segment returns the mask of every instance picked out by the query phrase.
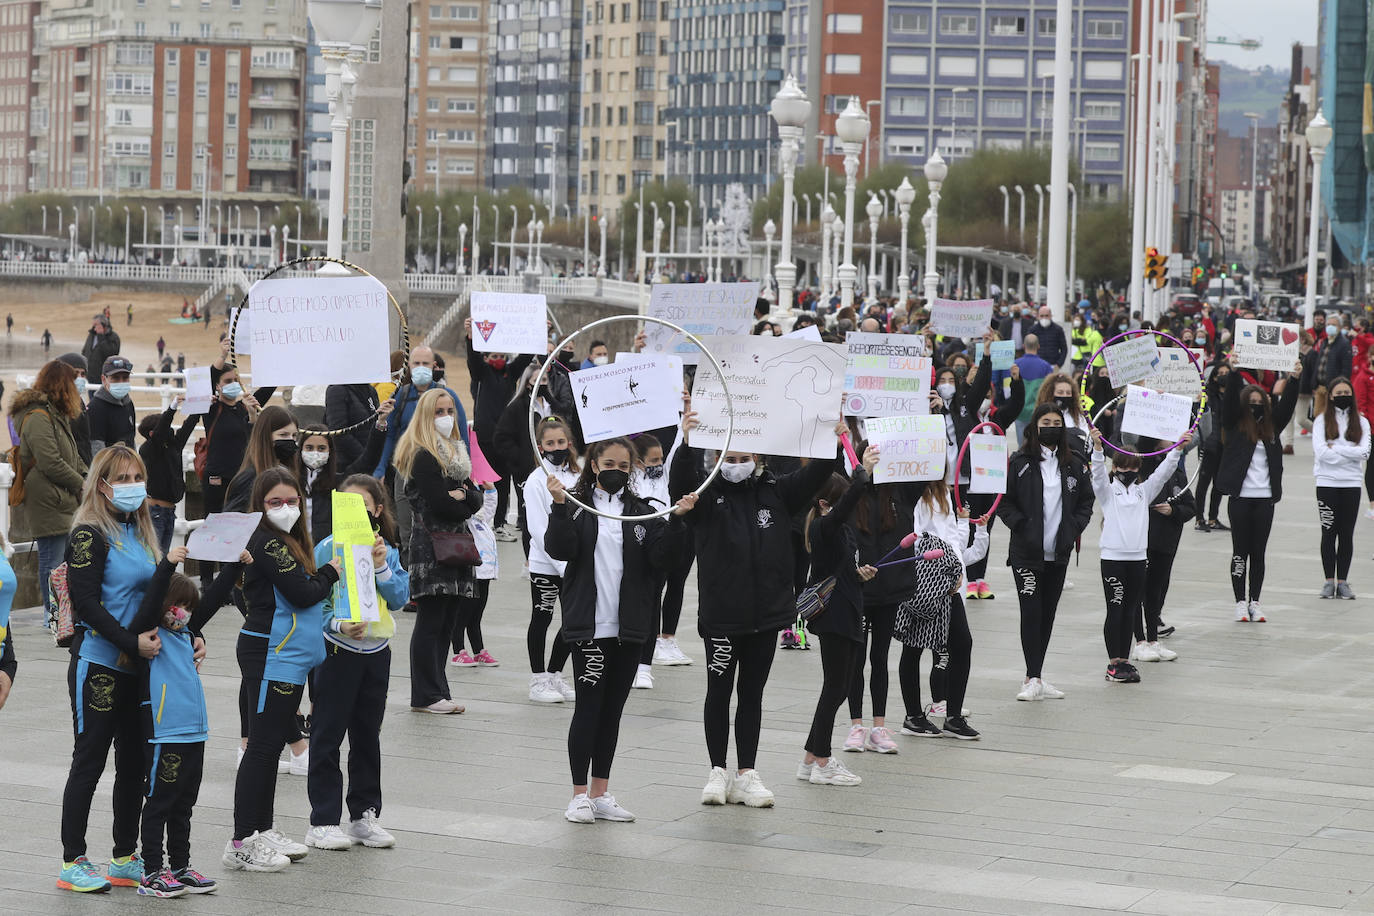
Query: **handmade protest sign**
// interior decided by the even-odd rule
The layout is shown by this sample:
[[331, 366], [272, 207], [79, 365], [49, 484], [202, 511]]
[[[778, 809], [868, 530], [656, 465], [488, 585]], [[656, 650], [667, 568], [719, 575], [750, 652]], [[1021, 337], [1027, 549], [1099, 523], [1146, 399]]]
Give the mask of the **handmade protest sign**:
[[821, 342], [822, 340], [819, 329], [816, 325], [809, 325], [807, 326], [787, 333], [781, 336], [792, 339], [799, 339], [810, 340], [816, 342]]
[[[726, 283], [653, 284], [647, 314], [670, 322], [697, 336], [747, 336], [752, 326], [753, 309], [761, 286], [758, 282]], [[672, 353], [681, 356], [686, 364], [694, 365], [701, 361], [699, 349], [676, 332], [662, 325], [646, 323], [644, 352], [649, 354]]]
[[874, 483], [883, 483], [942, 479], [945, 475], [946, 435], [944, 416], [907, 416], [903, 417], [869, 418], [865, 424], [869, 445], [879, 447], [879, 458], [874, 470]]
[[234, 351], [240, 355], [251, 355], [251, 319], [249, 307], [234, 307], [230, 325], [234, 333]]
[[194, 367], [183, 370], [186, 383], [186, 394], [182, 409], [187, 415], [207, 413], [214, 398], [211, 382], [210, 367]]
[[849, 416], [872, 417], [922, 415], [929, 413], [929, 397], [931, 360], [925, 356], [925, 340], [919, 336], [862, 332], [850, 332], [845, 336], [848, 358], [844, 381], [844, 415]]
[[548, 322], [546, 297], [542, 294], [499, 293], [473, 290], [471, 297], [472, 341], [474, 350], [481, 352], [497, 352], [545, 356], [548, 351]]
[[1142, 334], [1107, 346], [1103, 353], [1112, 387], [1118, 388], [1153, 375], [1157, 369], [1159, 361], [1158, 348], [1151, 334]]
[[1008, 459], [1007, 454], [1008, 437], [1000, 435], [987, 433], [973, 433], [968, 437], [971, 474], [969, 488], [970, 492], [986, 494], [1006, 492]]
[[[358, 494], [333, 491], [331, 495], [332, 503], [332, 531], [334, 556], [341, 564], [341, 580], [346, 584], [347, 602], [347, 615], [352, 621], [380, 622], [380, 598], [375, 589], [375, 571], [372, 555], [372, 547], [375, 537], [362, 496]], [[341, 610], [336, 604], [335, 617], [343, 617]]]
[[678, 424], [682, 405], [681, 390], [682, 371], [661, 357], [651, 357], [645, 360], [611, 364], [582, 370], [569, 375], [584, 439], [588, 443]]
[[[1202, 390], [1201, 375], [1198, 368], [1189, 357], [1189, 352], [1176, 347], [1159, 347], [1157, 351], [1158, 359], [1158, 369], [1152, 374], [1140, 381], [1143, 386], [1159, 391], [1188, 397], [1191, 401], [1200, 398]], [[1198, 366], [1202, 363], [1202, 350], [1192, 350], [1198, 356]]]
[[237, 562], [261, 519], [262, 512], [247, 513], [217, 513], [207, 516], [199, 527], [193, 531], [187, 541], [188, 558], [223, 563]]
[[1248, 319], [1238, 319], [1235, 323], [1231, 362], [1237, 367], [1284, 372], [1291, 372], [1299, 357], [1300, 328], [1298, 324], [1263, 321]]
[[1013, 341], [995, 341], [990, 344], [991, 367], [994, 371], [1003, 370], [1008, 370], [1012, 367], [1015, 356], [1015, 345]]
[[614, 357], [614, 363], [623, 365], [631, 363], [640, 363], [648, 361], [656, 361], [667, 364], [675, 370], [679, 379], [678, 388], [679, 393], [685, 395], [685, 391], [683, 373], [684, 365], [682, 357], [675, 354], [651, 354], [617, 351]]
[[988, 331], [994, 306], [993, 300], [947, 300], [936, 298], [931, 305], [929, 325], [936, 333], [946, 336], [964, 339], [980, 337]]
[[1192, 399], [1186, 396], [1155, 391], [1136, 385], [1128, 385], [1121, 427], [1121, 432], [1150, 437], [1166, 442], [1173, 442], [1182, 437], [1192, 424], [1191, 415]]
[[390, 376], [390, 309], [387, 290], [372, 276], [266, 279], [256, 282], [249, 291], [253, 360], [253, 381], [256, 386], [319, 385], [382, 382]]
[[[730, 443], [731, 450], [801, 457], [829, 458], [835, 456], [836, 442], [834, 428], [840, 417], [847, 352], [846, 346], [793, 339], [755, 336], [703, 337], [702, 344], [720, 361], [725, 372], [734, 412], [734, 428]], [[698, 448], [724, 448], [729, 415], [721, 380], [707, 361], [698, 366], [692, 399], [701, 426], [691, 433], [691, 445]]]

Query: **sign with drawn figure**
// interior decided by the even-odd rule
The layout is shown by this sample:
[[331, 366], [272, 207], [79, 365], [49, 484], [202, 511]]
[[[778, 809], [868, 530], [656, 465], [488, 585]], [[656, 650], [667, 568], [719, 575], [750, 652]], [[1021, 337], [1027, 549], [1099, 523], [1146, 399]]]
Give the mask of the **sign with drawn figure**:
[[380, 622], [381, 600], [375, 589], [375, 571], [371, 552], [375, 537], [361, 494], [335, 491], [331, 494], [332, 502], [332, 531], [334, 556], [341, 564], [341, 579], [346, 586], [348, 605], [345, 609], [337, 604], [340, 592], [336, 591], [335, 617], [347, 617], [354, 621]]
[[971, 478], [969, 486], [972, 493], [991, 494], [1006, 493], [1008, 458], [1007, 452], [1008, 437], [991, 433], [973, 433], [968, 437]]
[[548, 351], [548, 321], [546, 297], [542, 294], [500, 293], [474, 290], [471, 295], [472, 342], [474, 350], [482, 352], [546, 355]]
[[925, 354], [925, 343], [922, 336], [865, 332], [850, 332], [845, 336], [848, 358], [844, 382], [844, 414], [848, 416], [871, 417], [924, 415], [929, 412], [931, 361]]
[[[747, 336], [752, 328], [754, 306], [759, 296], [760, 282], [742, 282], [738, 283], [706, 283], [654, 284], [651, 288], [647, 314], [670, 322], [697, 336]], [[647, 322], [644, 329], [646, 344], [643, 352], [649, 354], [672, 353], [681, 356], [687, 365], [710, 361], [702, 358], [699, 348], [668, 327]]]
[[1109, 381], [1113, 388], [1119, 388], [1131, 383], [1137, 382], [1154, 374], [1159, 364], [1158, 349], [1153, 334], [1141, 334], [1110, 345], [1103, 352], [1103, 358], [1108, 369]]
[[267, 279], [255, 282], [249, 292], [253, 381], [256, 386], [320, 385], [382, 382], [390, 377], [390, 306], [386, 288], [373, 276]]
[[929, 326], [938, 334], [948, 337], [964, 339], [980, 337], [988, 332], [995, 303], [991, 299], [975, 300], [948, 300], [936, 298], [931, 304]]
[[261, 519], [262, 512], [247, 513], [215, 513], [207, 516], [201, 525], [192, 532], [186, 544], [189, 558], [224, 563], [237, 562]]
[[569, 374], [575, 403], [584, 438], [587, 443], [676, 425], [680, 421], [682, 375], [680, 367], [675, 367], [662, 357], [651, 357], [644, 360], [593, 367]]
[[1122, 432], [1155, 438], [1165, 442], [1176, 442], [1192, 425], [1191, 415], [1192, 399], [1186, 396], [1156, 391], [1137, 385], [1128, 385], [1121, 427]]
[[1299, 357], [1300, 326], [1294, 323], [1283, 323], [1239, 318], [1235, 323], [1231, 361], [1235, 367], [1284, 372], [1291, 372]]
[[685, 396], [684, 360], [676, 354], [651, 354], [617, 351], [614, 356], [614, 362], [621, 365], [651, 361], [664, 362], [675, 370], [679, 379], [678, 391]]
[[188, 415], [207, 413], [214, 399], [214, 395], [211, 385], [211, 376], [210, 367], [193, 367], [183, 370], [186, 388], [185, 400], [181, 409]]
[[1192, 400], [1200, 399], [1202, 391], [1202, 383], [1198, 368], [1203, 362], [1203, 351], [1199, 349], [1190, 350], [1199, 359], [1196, 366], [1189, 357], [1189, 352], [1176, 347], [1159, 347], [1157, 352], [1159, 361], [1157, 370], [1151, 375], [1141, 380], [1142, 386], [1163, 392], [1184, 396]]
[[868, 418], [865, 423], [869, 446], [878, 446], [879, 458], [874, 470], [874, 483], [886, 483], [943, 479], [945, 475], [946, 445], [946, 433], [944, 416], [919, 416]]
[[[723, 366], [734, 412], [734, 430], [730, 450], [801, 457], [828, 458], [836, 454], [835, 424], [841, 419], [841, 404], [848, 353], [846, 346], [779, 337], [735, 336], [703, 338], [703, 343]], [[698, 365], [691, 403], [701, 424], [691, 435], [692, 446], [718, 449], [724, 447], [729, 416], [720, 379], [709, 360]]]

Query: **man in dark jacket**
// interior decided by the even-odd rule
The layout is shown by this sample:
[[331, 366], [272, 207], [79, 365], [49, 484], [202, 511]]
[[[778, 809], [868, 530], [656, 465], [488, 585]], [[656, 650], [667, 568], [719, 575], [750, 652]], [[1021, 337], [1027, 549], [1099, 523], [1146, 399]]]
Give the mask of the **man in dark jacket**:
[[[92, 458], [88, 409], [84, 396], [82, 402], [83, 408], [79, 416], [71, 419], [72, 434], [76, 444], [78, 454], [88, 468]], [[71, 366], [75, 373], [75, 379], [80, 394], [85, 395], [87, 365], [86, 360], [80, 354], [72, 352], [61, 355], [56, 359]]]
[[473, 347], [470, 316], [465, 322], [465, 348], [474, 406], [474, 427], [476, 431], [478, 446], [492, 468], [502, 478], [497, 484], [498, 499], [495, 516], [495, 533], [499, 541], [514, 541], [518, 537], [506, 523], [510, 500], [511, 469], [498, 448], [496, 437], [502, 414], [515, 393], [515, 387], [521, 375], [534, 358], [532, 354], [523, 354], [508, 359], [505, 354], [479, 352]]
[[1062, 326], [1054, 322], [1053, 312], [1049, 306], [1042, 306], [1039, 310], [1037, 327], [1034, 332], [1039, 342], [1039, 355], [1057, 370], [1063, 365], [1068, 353], [1067, 344]]
[[365, 450], [372, 426], [363, 422], [377, 412], [378, 398], [376, 390], [372, 385], [364, 383], [331, 385], [327, 387], [325, 398], [325, 424], [329, 430], [338, 430], [357, 425], [356, 429], [333, 438], [337, 452], [337, 467], [344, 468], [351, 466], [359, 459]]
[[1036, 321], [1029, 305], [1023, 303], [1012, 306], [1012, 314], [1001, 319], [997, 327], [1000, 339], [1013, 341], [1015, 352], [1018, 357], [1024, 353], [1024, 339], [1026, 335], [1035, 333]]
[[130, 395], [130, 374], [133, 367], [129, 360], [120, 356], [110, 356], [104, 362], [101, 373], [102, 386], [93, 393], [88, 410], [90, 426], [90, 440], [93, 453], [97, 453], [105, 447], [120, 443], [133, 447], [136, 425], [134, 404]]
[[108, 319], [102, 314], [93, 315], [92, 325], [81, 354], [86, 360], [86, 375], [88, 382], [93, 385], [102, 382], [100, 369], [108, 358], [119, 354], [121, 349], [121, 338], [110, 328]]

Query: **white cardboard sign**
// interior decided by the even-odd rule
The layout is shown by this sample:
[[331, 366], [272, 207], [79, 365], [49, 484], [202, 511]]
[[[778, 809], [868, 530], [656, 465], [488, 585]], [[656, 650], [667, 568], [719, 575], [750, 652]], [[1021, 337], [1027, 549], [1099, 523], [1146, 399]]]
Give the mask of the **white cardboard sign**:
[[1203, 362], [1203, 350], [1190, 351], [1199, 358], [1196, 367], [1189, 357], [1189, 352], [1176, 347], [1159, 347], [1157, 352], [1159, 361], [1157, 371], [1141, 381], [1144, 386], [1160, 391], [1187, 397], [1192, 401], [1200, 398], [1202, 387], [1201, 377], [1198, 368]]
[[1283, 372], [1291, 371], [1299, 358], [1300, 327], [1296, 324], [1262, 321], [1250, 319], [1238, 319], [1235, 323], [1233, 345], [1232, 364], [1238, 367]]
[[677, 425], [682, 405], [681, 390], [681, 369], [672, 365], [662, 357], [652, 357], [645, 360], [611, 364], [578, 371], [569, 374], [584, 439], [587, 443]]
[[1116, 389], [1131, 383], [1140, 381], [1154, 374], [1159, 364], [1158, 348], [1152, 334], [1142, 334], [1108, 346], [1102, 353], [1108, 370], [1110, 383]]
[[211, 384], [211, 371], [209, 366], [188, 368], [183, 371], [186, 382], [186, 394], [182, 409], [188, 415], [207, 413], [213, 401], [214, 396]]
[[946, 430], [943, 416], [920, 416], [868, 418], [865, 425], [869, 445], [879, 447], [879, 458], [874, 470], [874, 483], [882, 483], [944, 479], [945, 473], [946, 447]]
[[[647, 314], [670, 322], [699, 337], [748, 335], [752, 326], [754, 305], [758, 297], [760, 286], [759, 282], [653, 284]], [[664, 325], [645, 323], [646, 353], [674, 353], [682, 357], [686, 364], [694, 365], [702, 361], [700, 349]]]
[[1167, 442], [1177, 441], [1191, 427], [1191, 397], [1155, 391], [1138, 385], [1128, 385], [1121, 427], [1121, 432], [1151, 437]]
[[948, 300], [936, 298], [931, 305], [929, 325], [937, 333], [944, 336], [965, 339], [981, 337], [989, 330], [994, 304], [992, 299], [976, 300]]
[[864, 332], [849, 332], [846, 337], [848, 357], [844, 386], [844, 412], [845, 416], [876, 417], [924, 415], [929, 413], [929, 397], [931, 370], [931, 359], [925, 355], [925, 340], [921, 336]]
[[256, 386], [319, 385], [382, 382], [390, 377], [390, 308], [386, 288], [373, 276], [267, 279], [257, 281], [249, 291], [254, 382]]
[[971, 493], [993, 494], [1006, 492], [1008, 461], [1007, 449], [1008, 437], [990, 433], [972, 433], [968, 438], [971, 476], [969, 485]]
[[202, 525], [192, 532], [187, 542], [188, 558], [225, 563], [238, 562], [262, 516], [260, 512], [247, 513], [218, 513], [207, 516]]
[[497, 352], [546, 356], [548, 351], [548, 322], [546, 297], [542, 294], [522, 294], [473, 291], [471, 295], [472, 340], [474, 350], [481, 352]]

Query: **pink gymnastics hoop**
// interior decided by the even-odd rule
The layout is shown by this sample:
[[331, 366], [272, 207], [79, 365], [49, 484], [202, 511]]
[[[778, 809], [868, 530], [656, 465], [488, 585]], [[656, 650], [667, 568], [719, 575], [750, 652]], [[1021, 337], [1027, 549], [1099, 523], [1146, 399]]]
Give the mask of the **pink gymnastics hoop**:
[[[981, 422], [971, 429], [960, 449], [956, 458], [955, 479], [953, 489], [956, 512], [964, 507], [959, 495], [958, 475], [969, 444], [969, 437], [986, 427], [992, 428], [1005, 439], [1007, 434], [1004, 429], [991, 420]], [[999, 493], [986, 514], [989, 518], [995, 515], [997, 509], [1005, 493]]]

